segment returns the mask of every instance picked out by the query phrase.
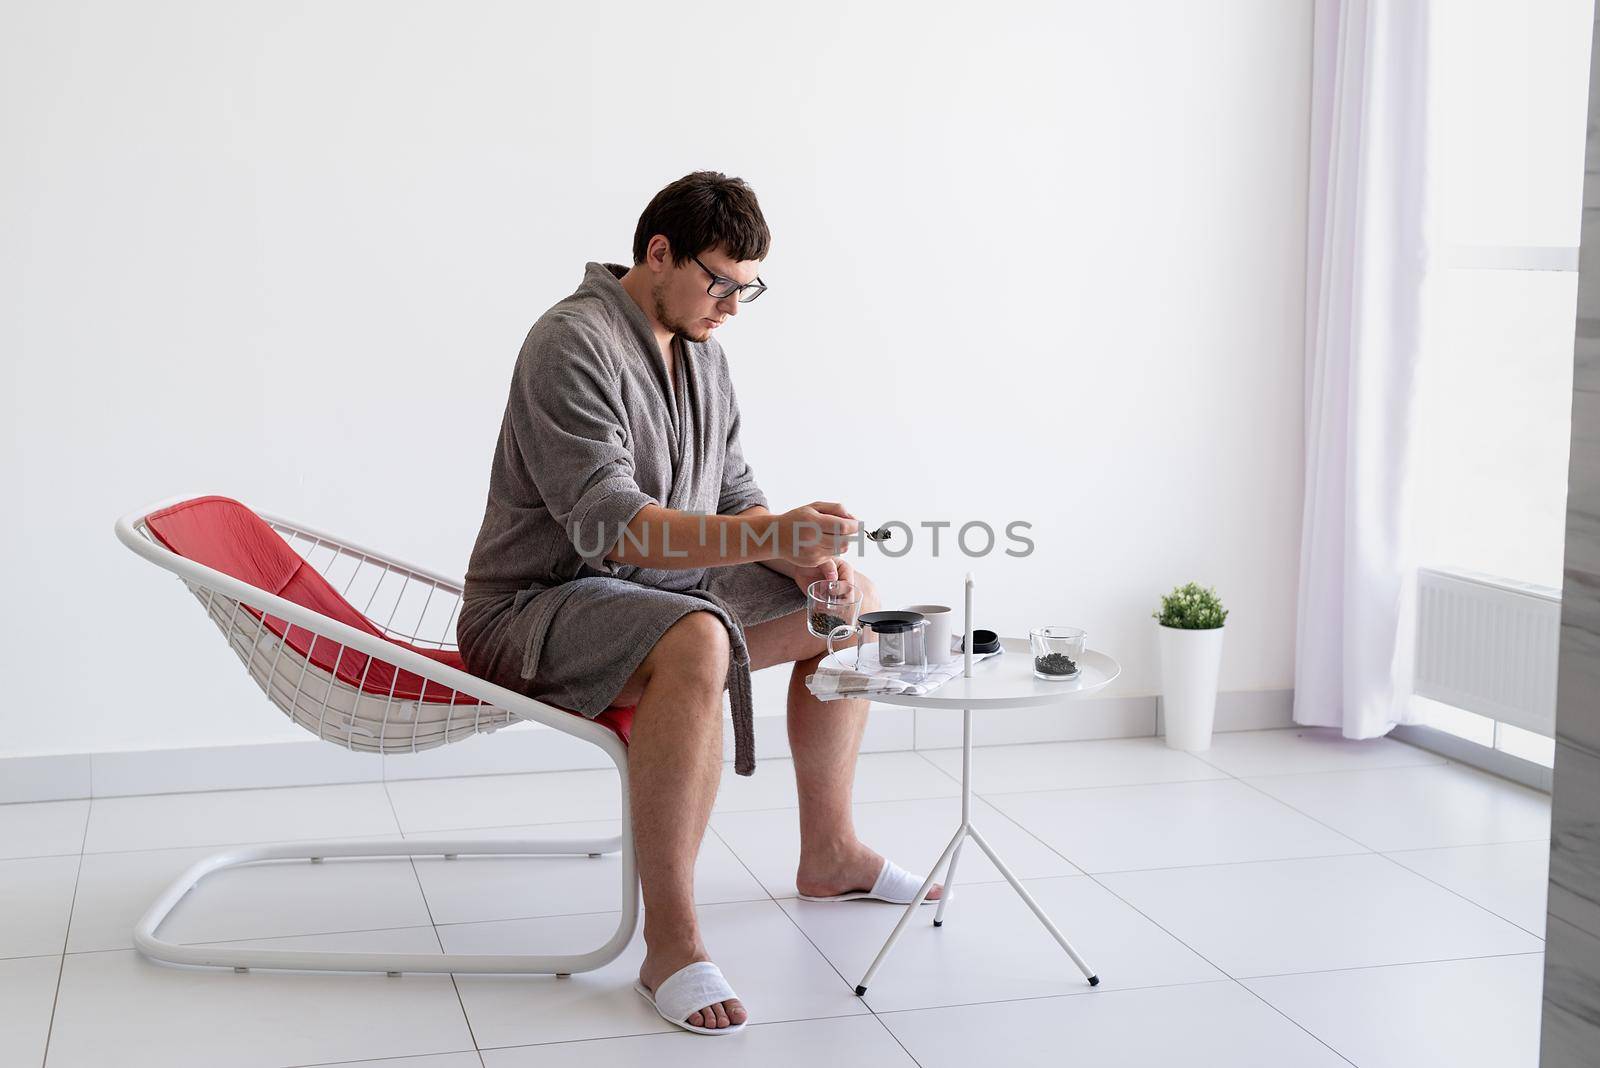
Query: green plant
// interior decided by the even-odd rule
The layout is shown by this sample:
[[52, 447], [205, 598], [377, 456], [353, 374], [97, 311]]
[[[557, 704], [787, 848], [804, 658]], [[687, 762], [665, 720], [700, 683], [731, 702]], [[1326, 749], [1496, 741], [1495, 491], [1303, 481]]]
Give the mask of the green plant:
[[1185, 585], [1174, 589], [1172, 593], [1162, 597], [1160, 610], [1151, 614], [1164, 626], [1180, 629], [1212, 629], [1222, 627], [1228, 614], [1213, 588], [1202, 588], [1191, 582]]

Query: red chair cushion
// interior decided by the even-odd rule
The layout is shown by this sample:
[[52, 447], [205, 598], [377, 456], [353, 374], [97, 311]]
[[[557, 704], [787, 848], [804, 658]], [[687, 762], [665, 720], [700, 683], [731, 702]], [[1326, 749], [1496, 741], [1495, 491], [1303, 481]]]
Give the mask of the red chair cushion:
[[[239, 501], [219, 496], [206, 496], [179, 503], [146, 516], [146, 526], [162, 545], [179, 555], [371, 635], [456, 669], [467, 671], [458, 651], [420, 647], [388, 637], [348, 602], [264, 520]], [[264, 625], [312, 664], [371, 695], [443, 704], [472, 705], [483, 703], [418, 675], [326, 639], [318, 639], [306, 629], [267, 614]], [[595, 718], [628, 743], [635, 709], [630, 706], [605, 711]], [[262, 613], [244, 604], [253, 617], [262, 618]]]

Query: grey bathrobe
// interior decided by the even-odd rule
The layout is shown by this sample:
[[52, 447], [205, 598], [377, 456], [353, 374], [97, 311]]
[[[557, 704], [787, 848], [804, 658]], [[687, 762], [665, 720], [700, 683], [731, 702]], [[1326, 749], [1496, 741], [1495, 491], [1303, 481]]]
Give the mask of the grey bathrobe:
[[619, 283], [624, 267], [590, 262], [578, 289], [535, 322], [518, 356], [493, 461], [485, 515], [469, 563], [457, 637], [468, 670], [502, 685], [593, 719], [606, 709], [667, 628], [692, 610], [710, 611], [727, 626], [732, 656], [727, 683], [734, 726], [736, 772], [753, 774], [754, 756], [748, 656], [742, 628], [802, 609], [806, 599], [793, 580], [758, 563], [680, 570], [641, 568], [604, 559], [630, 520], [649, 502], [680, 510], [732, 515], [767, 502], [739, 445], [739, 413], [724, 352], [714, 338], [699, 344], [676, 338], [675, 382], [669, 377], [647, 317]]

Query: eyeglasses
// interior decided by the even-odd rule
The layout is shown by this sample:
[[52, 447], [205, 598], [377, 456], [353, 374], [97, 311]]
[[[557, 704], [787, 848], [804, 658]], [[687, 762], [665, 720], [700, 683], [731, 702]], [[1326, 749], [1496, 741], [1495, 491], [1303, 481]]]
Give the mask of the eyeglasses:
[[735, 294], [739, 303], [747, 303], [759, 297], [767, 288], [758, 276], [753, 282], [741, 285], [734, 280], [718, 275], [705, 266], [697, 257], [690, 257], [712, 280], [707, 289], [707, 294], [719, 300]]

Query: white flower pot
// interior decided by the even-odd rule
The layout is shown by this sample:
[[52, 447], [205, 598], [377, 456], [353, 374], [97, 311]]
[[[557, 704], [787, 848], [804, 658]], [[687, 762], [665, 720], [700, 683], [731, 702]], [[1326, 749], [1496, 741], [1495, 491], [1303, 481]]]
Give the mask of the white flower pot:
[[1162, 683], [1162, 708], [1167, 747], [1189, 752], [1200, 752], [1209, 749], [1212, 735], [1224, 631], [1224, 627], [1195, 630], [1167, 627], [1158, 623], [1159, 658]]

